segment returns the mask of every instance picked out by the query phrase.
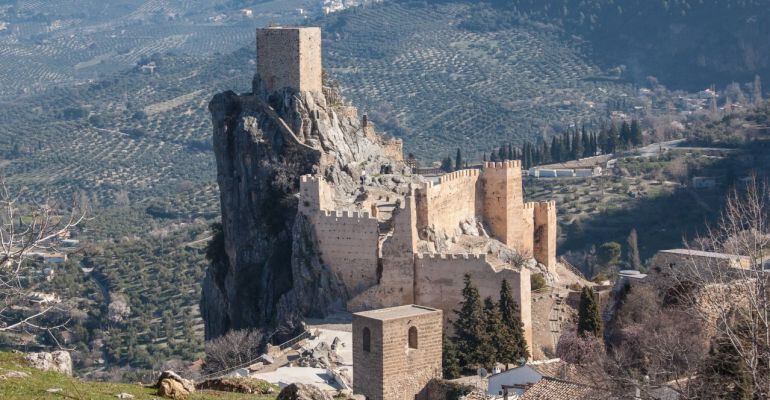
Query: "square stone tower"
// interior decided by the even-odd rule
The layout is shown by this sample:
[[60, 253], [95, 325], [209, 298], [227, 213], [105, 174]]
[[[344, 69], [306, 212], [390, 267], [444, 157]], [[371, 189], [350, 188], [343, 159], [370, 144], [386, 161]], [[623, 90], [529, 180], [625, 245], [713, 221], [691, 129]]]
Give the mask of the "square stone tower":
[[413, 400], [421, 395], [427, 384], [432, 378], [442, 378], [442, 310], [414, 305], [403, 306], [363, 312], [353, 314], [353, 346], [354, 372], [353, 381], [354, 393], [363, 395], [370, 400]]
[[261, 79], [262, 85], [261, 89], [269, 94], [288, 87], [298, 91], [307, 91], [321, 93], [322, 87], [321, 29], [317, 27], [270, 27], [257, 29], [257, 73]]

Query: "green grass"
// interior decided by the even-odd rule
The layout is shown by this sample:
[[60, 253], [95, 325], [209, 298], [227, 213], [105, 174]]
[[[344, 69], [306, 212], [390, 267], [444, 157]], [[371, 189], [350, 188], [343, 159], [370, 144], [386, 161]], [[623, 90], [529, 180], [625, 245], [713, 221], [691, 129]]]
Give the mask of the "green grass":
[[[151, 399], [157, 399], [156, 390], [152, 388], [145, 388], [138, 384], [128, 384], [86, 381], [56, 373], [39, 371], [29, 367], [20, 354], [0, 352], [0, 375], [12, 371], [19, 371], [29, 373], [30, 377], [0, 380], [0, 398], [7, 400], [18, 399], [87, 399], [91, 400], [106, 399], [114, 400], [119, 393], [128, 393], [134, 396], [136, 400]], [[208, 391], [210, 392], [196, 392], [189, 400], [206, 400], [210, 399], [225, 400], [254, 399], [259, 400], [275, 399], [275, 396], [266, 395], [240, 394]], [[61, 392], [51, 393], [46, 391], [53, 388], [61, 388]]]

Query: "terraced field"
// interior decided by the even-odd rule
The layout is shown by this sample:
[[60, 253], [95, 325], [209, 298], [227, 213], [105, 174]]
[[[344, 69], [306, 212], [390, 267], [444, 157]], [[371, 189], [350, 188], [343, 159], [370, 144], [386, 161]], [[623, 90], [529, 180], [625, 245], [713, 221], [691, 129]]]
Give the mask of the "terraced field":
[[6, 30], [0, 32], [0, 97], [34, 93], [62, 84], [75, 84], [102, 78], [106, 75], [135, 67], [139, 61], [156, 54], [174, 53], [191, 55], [203, 58], [235, 51], [253, 39], [253, 28], [275, 21], [300, 21], [296, 9], [315, 4], [310, 0], [278, 0], [253, 2], [254, 13], [252, 18], [243, 17], [227, 0], [127, 0], [111, 1], [109, 7], [97, 0], [18, 0], [13, 7], [0, 5], [0, 21], [7, 24]]
[[480, 151], [488, 151], [503, 142], [521, 143], [562, 129], [569, 124], [602, 121], [607, 117], [606, 102], [610, 100], [628, 97], [633, 93], [631, 85], [591, 79], [604, 73], [591, 62], [587, 48], [577, 39], [565, 37], [547, 26], [523, 22], [518, 27], [493, 33], [472, 33], [457, 26], [472, 5], [452, 4], [422, 7], [388, 3], [380, 6], [353, 10], [322, 20], [327, 30], [325, 45], [326, 66], [339, 81], [350, 99], [405, 140], [405, 147], [424, 159], [434, 161], [460, 147], [466, 150], [471, 158], [481, 158]]

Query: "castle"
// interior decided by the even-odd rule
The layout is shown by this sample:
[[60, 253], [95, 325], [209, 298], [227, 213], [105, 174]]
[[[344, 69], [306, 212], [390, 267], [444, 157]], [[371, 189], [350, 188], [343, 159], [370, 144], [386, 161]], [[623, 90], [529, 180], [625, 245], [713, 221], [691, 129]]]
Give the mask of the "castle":
[[[464, 275], [470, 275], [482, 298], [489, 296], [497, 300], [502, 280], [508, 281], [520, 306], [526, 340], [532, 346], [532, 328], [530, 278], [531, 271], [537, 269], [553, 277], [556, 266], [556, 210], [554, 202], [529, 203], [524, 201], [520, 161], [486, 163], [479, 169], [460, 170], [440, 177], [436, 181], [415, 176], [405, 192], [388, 191], [371, 183], [365, 175], [361, 175], [357, 196], [339, 196], [340, 190], [324, 178], [322, 173], [301, 176], [299, 185], [298, 210], [313, 226], [313, 246], [323, 264], [344, 287], [348, 297], [346, 307], [351, 312], [411, 304], [418, 304], [442, 310], [444, 318], [450, 318], [461, 299]], [[320, 98], [324, 97], [321, 69], [320, 30], [316, 28], [273, 28], [259, 29], [257, 35], [259, 90], [268, 93], [289, 89]], [[401, 141], [380, 139], [365, 117], [360, 123], [360, 134], [381, 146], [383, 152], [397, 163], [403, 160]], [[340, 106], [334, 112], [333, 119], [351, 118], [350, 107]], [[320, 163], [334, 161], [328, 157]]]

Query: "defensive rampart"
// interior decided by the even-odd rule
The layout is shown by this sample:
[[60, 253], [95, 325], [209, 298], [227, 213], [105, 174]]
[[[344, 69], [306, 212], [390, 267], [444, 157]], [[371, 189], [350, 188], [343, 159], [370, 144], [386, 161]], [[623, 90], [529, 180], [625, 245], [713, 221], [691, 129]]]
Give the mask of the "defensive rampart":
[[513, 295], [519, 304], [527, 343], [532, 344], [532, 330], [530, 272], [525, 268], [520, 271], [506, 268], [496, 269], [487, 260], [487, 256], [483, 254], [420, 254], [415, 257], [415, 302], [444, 310], [445, 318], [451, 319], [462, 299], [462, 291], [464, 287], [464, 275], [469, 274], [482, 299], [490, 297], [497, 302], [502, 280], [506, 279], [512, 288]]
[[442, 231], [450, 235], [454, 235], [459, 226], [460, 222], [468, 219], [475, 218], [482, 213], [481, 199], [478, 195], [479, 189], [479, 171], [474, 169], [457, 171], [440, 177], [439, 183], [435, 185], [431, 182], [425, 182], [416, 194], [418, 214], [417, 219], [418, 231], [432, 226], [437, 232]]

